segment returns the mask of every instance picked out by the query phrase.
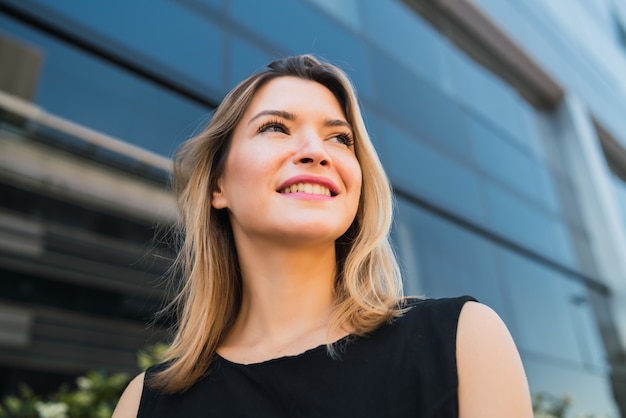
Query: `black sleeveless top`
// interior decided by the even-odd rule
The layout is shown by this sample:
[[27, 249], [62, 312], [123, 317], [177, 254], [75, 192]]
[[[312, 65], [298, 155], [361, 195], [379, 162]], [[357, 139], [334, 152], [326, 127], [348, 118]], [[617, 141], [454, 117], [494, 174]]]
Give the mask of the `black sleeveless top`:
[[[458, 418], [458, 409], [456, 355], [456, 334], [459, 315], [464, 303], [474, 299], [468, 296], [449, 299], [408, 300], [410, 310], [401, 317], [380, 327], [365, 337], [346, 337], [338, 342], [339, 359], [329, 357], [324, 345], [294, 356], [288, 356], [249, 365], [237, 364], [217, 356], [208, 373], [187, 391], [173, 395], [161, 394], [144, 385], [138, 414], [138, 418], [179, 417], [190, 418], [199, 417], [383, 417]], [[147, 377], [154, 371], [154, 367], [147, 370]]]

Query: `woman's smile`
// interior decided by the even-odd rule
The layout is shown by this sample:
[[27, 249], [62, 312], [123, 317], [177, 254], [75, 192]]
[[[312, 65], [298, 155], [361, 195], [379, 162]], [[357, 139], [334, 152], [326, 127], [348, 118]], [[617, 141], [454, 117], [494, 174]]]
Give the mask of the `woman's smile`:
[[299, 175], [289, 179], [279, 186], [278, 192], [287, 196], [286, 197], [310, 199], [331, 199], [338, 194], [339, 188], [332, 180], [324, 177], [305, 175]]

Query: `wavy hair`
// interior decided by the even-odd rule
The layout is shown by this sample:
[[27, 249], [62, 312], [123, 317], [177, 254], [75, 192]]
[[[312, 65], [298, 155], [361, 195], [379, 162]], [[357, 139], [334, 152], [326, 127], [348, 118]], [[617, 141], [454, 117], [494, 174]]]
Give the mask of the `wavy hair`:
[[[174, 157], [173, 187], [179, 205], [180, 219], [177, 229], [180, 234], [180, 248], [171, 273], [182, 280], [177, 293], [169, 306], [175, 312], [176, 320], [174, 339], [164, 358], [165, 362], [161, 370], [150, 377], [148, 384], [162, 392], [173, 393], [186, 390], [206, 373], [215, 357], [218, 346], [236, 319], [242, 300], [242, 284], [233, 234], [226, 211], [213, 208], [211, 204], [212, 194], [224, 170], [233, 132], [259, 88], [276, 77], [291, 76], [320, 83], [333, 93], [354, 130], [356, 156], [363, 173], [361, 196], [356, 216], [351, 226], [336, 242], [337, 273], [334, 286], [334, 309], [330, 329], [349, 328], [353, 335], [362, 335], [372, 331], [385, 322], [401, 314], [402, 283], [399, 268], [389, 240], [393, 208], [391, 187], [366, 130], [359, 107], [355, 91], [348, 77], [342, 70], [311, 55], [301, 55], [284, 58], [271, 63], [267, 68], [245, 79], [226, 95], [206, 129], [181, 145]], [[333, 345], [328, 344], [330, 354], [336, 354]]]

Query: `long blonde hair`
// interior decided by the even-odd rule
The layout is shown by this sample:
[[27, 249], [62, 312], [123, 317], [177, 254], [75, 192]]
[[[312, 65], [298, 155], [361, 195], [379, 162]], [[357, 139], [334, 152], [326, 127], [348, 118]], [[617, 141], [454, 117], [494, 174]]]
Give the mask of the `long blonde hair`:
[[350, 228], [336, 243], [337, 274], [334, 291], [335, 307], [330, 329], [348, 328], [355, 335], [366, 334], [401, 313], [399, 302], [402, 296], [402, 283], [399, 268], [389, 240], [393, 207], [391, 187], [365, 128], [352, 83], [343, 71], [310, 55], [283, 58], [270, 64], [268, 68], [245, 79], [224, 98], [204, 132], [182, 144], [174, 158], [173, 186], [178, 200], [180, 215], [181, 248], [174, 263], [176, 276], [183, 278], [181, 286], [170, 307], [174, 309], [177, 321], [173, 342], [165, 357], [165, 366], [148, 381], [151, 386], [166, 393], [180, 392], [190, 387], [207, 372], [216, 354], [217, 347], [235, 320], [241, 303], [242, 285], [233, 235], [226, 211], [214, 209], [210, 203], [218, 178], [222, 175], [233, 132], [258, 89], [270, 80], [281, 76], [292, 76], [317, 82], [329, 89], [337, 99], [354, 131], [355, 152], [363, 173], [361, 196], [356, 216]]

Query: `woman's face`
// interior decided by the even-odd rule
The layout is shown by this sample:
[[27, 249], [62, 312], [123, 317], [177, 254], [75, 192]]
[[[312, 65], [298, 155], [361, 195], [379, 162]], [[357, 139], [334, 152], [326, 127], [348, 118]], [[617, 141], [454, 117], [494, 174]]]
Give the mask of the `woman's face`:
[[218, 181], [218, 189], [213, 194], [212, 204], [216, 209], [228, 208], [235, 240], [266, 241], [288, 245], [300, 245], [332, 243], [344, 233], [355, 218], [361, 193], [362, 172], [353, 147], [353, 132], [336, 98], [327, 88], [318, 83], [289, 76], [284, 76], [269, 81], [258, 90], [241, 120], [234, 131], [223, 174]]

